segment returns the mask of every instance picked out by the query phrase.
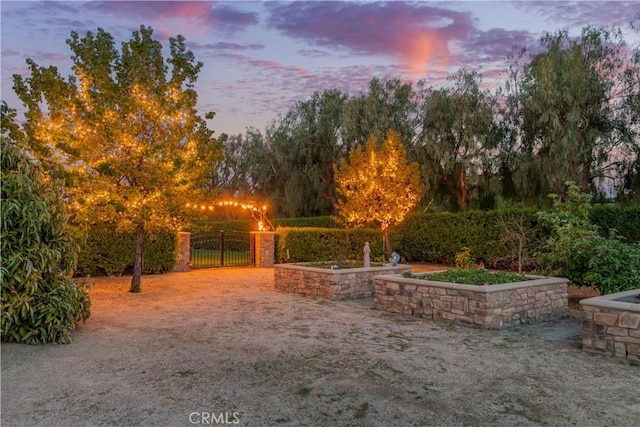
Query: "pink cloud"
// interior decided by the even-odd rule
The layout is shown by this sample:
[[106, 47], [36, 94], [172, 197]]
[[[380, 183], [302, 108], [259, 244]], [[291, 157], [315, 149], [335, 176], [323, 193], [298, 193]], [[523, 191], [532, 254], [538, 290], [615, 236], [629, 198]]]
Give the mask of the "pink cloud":
[[424, 4], [412, 4], [401, 2], [374, 3], [326, 2], [296, 2], [287, 4], [267, 3], [269, 13], [268, 24], [288, 36], [305, 40], [315, 45], [330, 48], [341, 48], [357, 54], [390, 56], [400, 58], [407, 70], [413, 72], [426, 70], [433, 64], [448, 64], [451, 60], [449, 42], [465, 38], [474, 31], [473, 19], [469, 13], [455, 11]]

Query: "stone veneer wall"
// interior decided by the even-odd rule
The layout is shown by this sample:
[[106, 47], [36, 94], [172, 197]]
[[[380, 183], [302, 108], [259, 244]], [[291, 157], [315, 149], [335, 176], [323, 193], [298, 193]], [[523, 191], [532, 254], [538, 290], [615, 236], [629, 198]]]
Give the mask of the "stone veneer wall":
[[533, 280], [518, 283], [484, 286], [466, 285], [392, 276], [379, 276], [374, 279], [375, 285], [375, 304], [376, 308], [386, 311], [459, 323], [482, 327], [491, 327], [498, 328], [512, 324], [525, 323], [567, 315], [568, 309], [567, 280], [562, 278], [542, 278], [538, 276], [526, 276]]
[[255, 258], [255, 266], [261, 268], [269, 268], [274, 266], [275, 246], [275, 232], [262, 232], [251, 232], [251, 234], [255, 240], [255, 250], [254, 254]]
[[179, 250], [178, 257], [178, 261], [175, 266], [173, 271], [178, 272], [186, 272], [190, 271], [191, 267], [190, 256], [190, 237], [191, 233], [187, 232], [178, 232], [178, 246]]
[[335, 270], [311, 267], [293, 264], [275, 264], [274, 269], [274, 284], [276, 289], [312, 296], [317, 296], [331, 300], [344, 300], [371, 297], [374, 292], [373, 277], [382, 274], [400, 274], [405, 271], [411, 270], [411, 266], [406, 265], [360, 268], [343, 269]]
[[603, 353], [626, 359], [635, 363], [640, 363], [640, 304], [636, 303], [616, 301], [621, 298], [640, 294], [640, 289], [598, 297], [591, 298], [579, 301], [583, 308], [583, 325], [582, 330], [583, 350], [592, 353]]

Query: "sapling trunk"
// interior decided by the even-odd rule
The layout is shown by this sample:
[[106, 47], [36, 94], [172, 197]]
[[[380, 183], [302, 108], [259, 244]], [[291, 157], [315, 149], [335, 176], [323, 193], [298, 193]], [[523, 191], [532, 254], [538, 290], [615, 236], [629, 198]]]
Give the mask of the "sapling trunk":
[[133, 271], [133, 275], [131, 283], [130, 292], [137, 293], [141, 291], [142, 262], [143, 249], [144, 227], [141, 223], [136, 226], [135, 251], [135, 257]]

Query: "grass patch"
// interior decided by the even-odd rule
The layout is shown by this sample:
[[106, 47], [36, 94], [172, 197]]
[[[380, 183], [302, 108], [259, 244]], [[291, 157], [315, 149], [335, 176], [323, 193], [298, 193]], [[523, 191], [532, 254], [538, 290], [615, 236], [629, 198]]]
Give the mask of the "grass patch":
[[356, 408], [353, 415], [354, 419], [361, 419], [365, 418], [367, 412], [369, 407], [369, 404], [370, 403], [366, 402]]
[[448, 271], [412, 276], [415, 278], [443, 282], [482, 286], [527, 281], [527, 278], [516, 273], [497, 271], [499, 272], [492, 272], [483, 269], [475, 270], [469, 270], [453, 269]]
[[311, 394], [312, 388], [305, 386], [300, 386], [295, 392], [296, 395], [303, 397], [309, 396]]
[[251, 259], [249, 250], [243, 251], [237, 251], [225, 250], [223, 256], [221, 256], [221, 251], [214, 249], [199, 249], [191, 248], [191, 267], [195, 268], [218, 267], [223, 266], [221, 262], [223, 259], [224, 266], [244, 266], [250, 264]]

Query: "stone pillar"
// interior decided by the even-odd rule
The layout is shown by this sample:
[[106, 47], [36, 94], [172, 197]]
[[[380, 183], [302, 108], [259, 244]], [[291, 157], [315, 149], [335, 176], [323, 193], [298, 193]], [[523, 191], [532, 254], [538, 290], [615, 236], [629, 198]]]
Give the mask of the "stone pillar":
[[175, 272], [186, 272], [190, 271], [190, 232], [178, 232], [178, 249], [179, 247], [178, 261], [174, 269]]
[[255, 266], [261, 268], [266, 268], [273, 267], [274, 263], [275, 249], [275, 232], [250, 232], [255, 241]]

